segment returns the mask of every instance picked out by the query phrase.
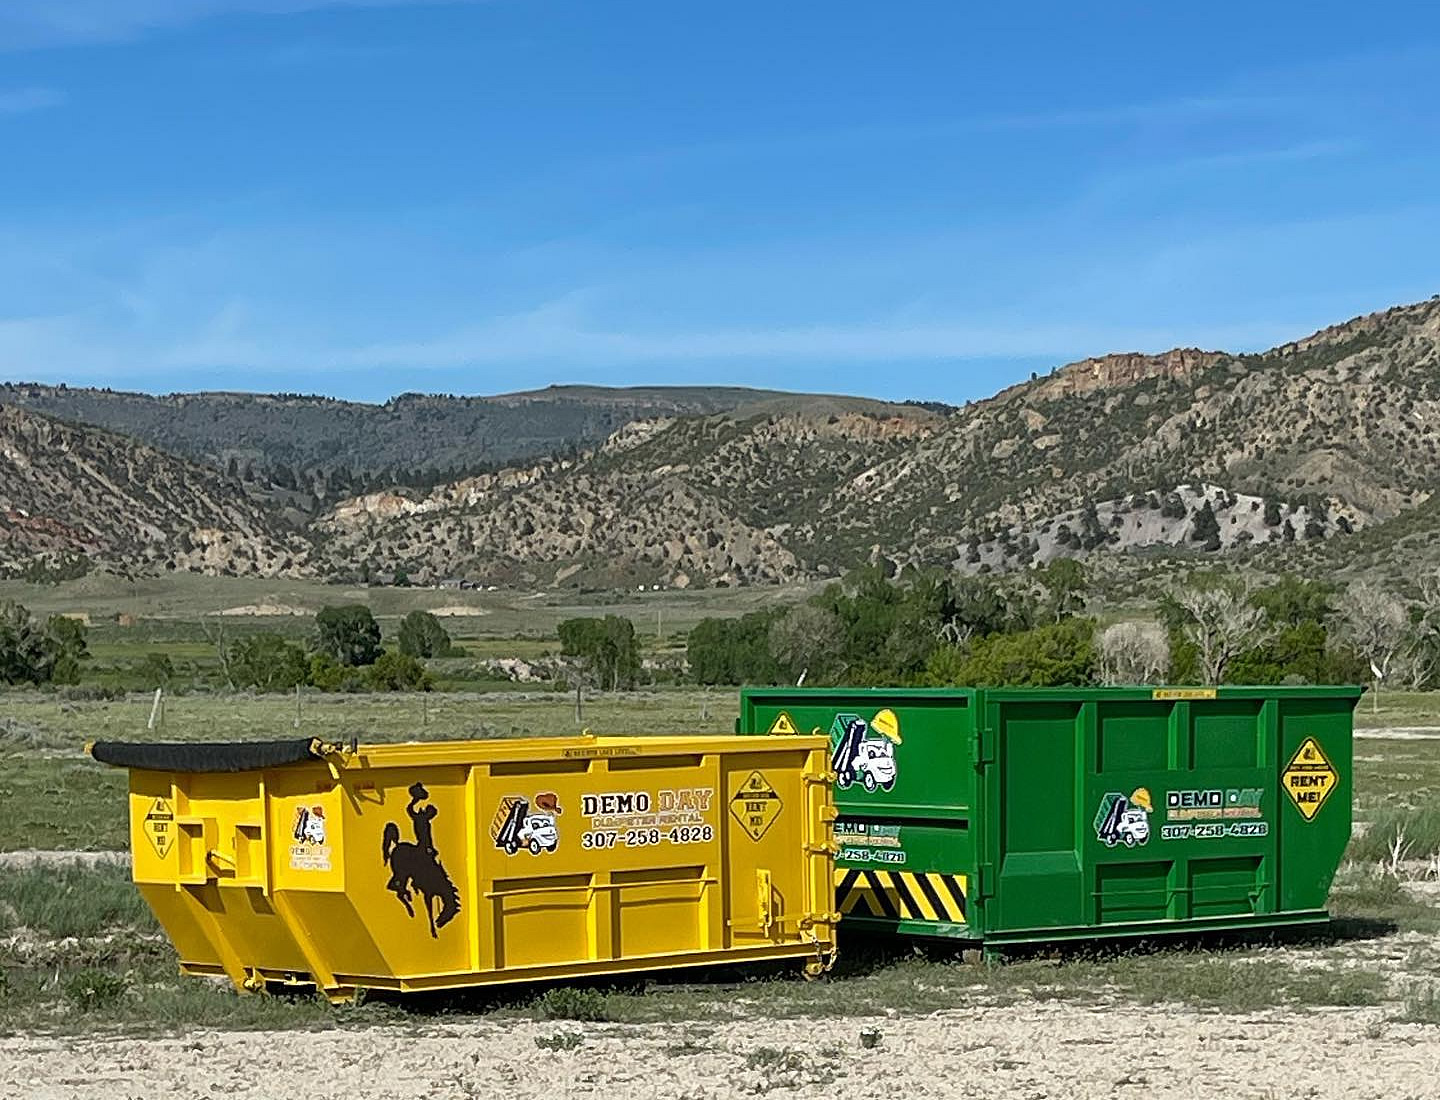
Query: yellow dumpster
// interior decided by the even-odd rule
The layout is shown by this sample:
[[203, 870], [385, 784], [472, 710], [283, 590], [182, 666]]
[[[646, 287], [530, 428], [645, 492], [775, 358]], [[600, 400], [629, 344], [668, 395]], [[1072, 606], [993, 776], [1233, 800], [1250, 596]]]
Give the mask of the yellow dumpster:
[[303, 740], [223, 745], [98, 743], [89, 748], [95, 759], [130, 769], [130, 817], [134, 880], [179, 952], [183, 972], [226, 975], [241, 989], [312, 983], [332, 1000], [347, 1000], [359, 988], [426, 990], [718, 963], [795, 959], [815, 974], [833, 957], [833, 813], [826, 741], [816, 737], [586, 737], [338, 746]]

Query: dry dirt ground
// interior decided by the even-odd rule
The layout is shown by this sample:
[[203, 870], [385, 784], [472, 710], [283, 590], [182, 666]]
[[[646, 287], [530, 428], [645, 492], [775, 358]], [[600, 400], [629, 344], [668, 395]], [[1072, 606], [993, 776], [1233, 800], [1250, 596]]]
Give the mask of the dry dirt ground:
[[[1434, 1027], [1386, 1023], [1378, 1009], [1238, 1016], [1159, 1008], [1098, 1008], [1050, 1004], [873, 1020], [795, 1020], [664, 1027], [488, 1022], [407, 1030], [192, 1034], [181, 1038], [11, 1038], [0, 1041], [2, 1095], [42, 1100], [216, 1097], [223, 1094], [308, 1100], [499, 1098], [681, 1098], [699, 1100], [764, 1095], [855, 1100], [931, 1097], [1103, 1100], [1131, 1097], [1321, 1100], [1417, 1100], [1440, 1095], [1440, 1040]], [[569, 1035], [581, 1037], [571, 1050], [541, 1049], [536, 1041]], [[874, 1049], [862, 1048], [859, 1031], [870, 1024], [881, 1032]]]

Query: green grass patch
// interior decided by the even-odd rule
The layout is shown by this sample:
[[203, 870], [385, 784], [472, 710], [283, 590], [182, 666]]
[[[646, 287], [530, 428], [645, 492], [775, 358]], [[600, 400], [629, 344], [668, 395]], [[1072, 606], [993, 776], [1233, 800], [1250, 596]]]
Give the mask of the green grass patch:
[[1394, 926], [1399, 932], [1440, 933], [1440, 909], [1425, 903], [1406, 890], [1399, 878], [1375, 866], [1351, 864], [1341, 868], [1331, 892], [1328, 907], [1334, 917], [1343, 921], [1377, 922]]
[[1431, 985], [1413, 992], [1404, 999], [1401, 1009], [1390, 1018], [1395, 1022], [1423, 1024], [1440, 1027], [1440, 990]]
[[1357, 706], [1355, 713], [1356, 728], [1440, 727], [1440, 691], [1414, 692], [1382, 690], [1377, 701], [1373, 694], [1367, 692]]
[[552, 1051], [567, 1051], [577, 1049], [583, 1042], [583, 1035], [578, 1032], [557, 1032], [549, 1036], [536, 1036], [534, 1040], [537, 1049]]
[[537, 1018], [549, 1020], [566, 1020], [588, 1022], [609, 1022], [623, 1019], [627, 1014], [620, 1010], [625, 1000], [625, 995], [618, 995], [594, 988], [571, 986], [558, 986], [544, 991], [532, 1002], [531, 1011]]
[[131, 987], [130, 975], [109, 969], [86, 967], [67, 976], [62, 987], [65, 998], [75, 1011], [86, 1014], [116, 1007]]
[[407, 1017], [403, 1009], [376, 1001], [336, 1007], [317, 996], [240, 995], [226, 982], [179, 976], [172, 951], [165, 957], [135, 964], [27, 967], [7, 965], [0, 969], [6, 976], [7, 991], [0, 998], [0, 1034], [27, 1034], [68, 1031], [163, 1034], [214, 1028], [232, 1030], [309, 1029], [393, 1022]]
[[4, 823], [0, 825], [0, 851], [35, 849], [58, 850], [122, 850], [128, 845], [128, 821], [127, 782], [124, 770], [108, 768], [85, 758], [58, 758], [23, 752], [0, 754], [0, 804], [5, 807]]
[[1440, 801], [1428, 801], [1422, 805], [1381, 808], [1373, 813], [1366, 829], [1351, 839], [1346, 856], [1348, 860], [1361, 863], [1381, 863], [1396, 860], [1422, 860], [1440, 854]]
[[54, 937], [89, 937], [115, 931], [159, 932], [159, 926], [132, 881], [128, 865], [87, 867], [76, 864], [54, 864], [6, 871], [0, 878], [0, 932], [22, 927]]

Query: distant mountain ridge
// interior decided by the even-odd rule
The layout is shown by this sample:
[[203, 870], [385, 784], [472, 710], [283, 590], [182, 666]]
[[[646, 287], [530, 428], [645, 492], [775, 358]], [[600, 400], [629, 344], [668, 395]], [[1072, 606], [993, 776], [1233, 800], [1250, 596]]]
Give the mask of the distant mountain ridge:
[[[199, 394], [160, 398], [20, 385], [0, 386], [0, 456], [15, 452], [45, 475], [46, 492], [16, 493], [1, 464], [0, 509], [26, 512], [0, 539], [0, 570], [12, 571], [65, 545], [85, 545], [98, 565], [138, 561], [146, 568], [302, 572], [351, 581], [402, 569], [418, 582], [454, 577], [526, 585], [763, 584], [831, 575], [868, 560], [973, 572], [1013, 569], [1065, 555], [1117, 563], [1233, 555], [1263, 565], [1291, 563], [1322, 573], [1360, 568], [1408, 571], [1440, 558], [1439, 504], [1433, 500], [1440, 449], [1440, 298], [1362, 316], [1256, 355], [1187, 349], [1086, 358], [961, 409], [743, 389], [561, 387], [489, 398], [401, 397], [380, 407], [302, 397]], [[304, 503], [287, 485], [263, 490], [225, 471], [245, 447], [266, 461], [313, 471], [354, 459], [380, 470], [465, 469], [467, 476], [384, 484], [346, 493], [343, 480]], [[48, 420], [38, 406], [78, 421], [97, 410], [112, 422], [133, 414], [153, 447], [105, 431]], [[96, 530], [68, 544], [61, 535], [79, 516]], [[173, 437], [208, 464], [162, 451]], [[216, 531], [243, 547], [232, 561]], [[486, 464], [483, 455], [524, 454], [525, 458]]]
[[[463, 397], [406, 393], [379, 405], [297, 394], [252, 394], [220, 391], [163, 395], [29, 383], [2, 383], [0, 404], [18, 405], [63, 420], [105, 428], [221, 469], [256, 467], [265, 472], [284, 466], [288, 476], [331, 472], [340, 466], [357, 475], [469, 472], [593, 447], [629, 421], [656, 417], [716, 414], [747, 406], [812, 400], [812, 395], [732, 387], [632, 387], [563, 386], [491, 396]], [[851, 398], [828, 398], [876, 408], [886, 404]]]

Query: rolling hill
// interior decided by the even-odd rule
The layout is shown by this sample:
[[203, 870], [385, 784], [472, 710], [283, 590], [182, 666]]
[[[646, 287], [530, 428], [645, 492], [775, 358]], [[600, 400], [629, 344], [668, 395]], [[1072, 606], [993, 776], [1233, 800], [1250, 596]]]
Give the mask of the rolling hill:
[[[1359, 317], [1257, 355], [1193, 349], [1088, 358], [959, 409], [729, 389], [623, 390], [566, 387], [496, 398], [403, 397], [379, 407], [309, 398], [203, 394], [161, 398], [21, 386], [0, 389], [0, 399], [83, 418], [135, 416], [131, 429], [205, 462], [176, 458], [110, 434], [64, 425], [12, 408], [0, 426], [0, 445], [18, 431], [79, 434], [54, 452], [50, 494], [24, 505], [31, 530], [8, 553], [67, 545], [59, 534], [100, 499], [88, 544], [101, 565], [116, 546], [148, 545], [146, 563], [173, 562], [176, 568], [304, 570], [341, 580], [404, 569], [417, 582], [464, 576], [486, 584], [762, 584], [833, 575], [869, 559], [975, 572], [1010, 569], [1064, 555], [1111, 563], [1226, 559], [1335, 572], [1440, 562], [1434, 469], [1440, 449], [1440, 302], [1439, 298]], [[221, 446], [229, 428], [232, 444], [287, 461], [479, 471], [433, 484], [384, 485], [287, 510], [222, 472], [235, 454]], [[187, 549], [162, 553], [153, 531], [195, 543], [197, 530], [233, 531], [253, 548], [241, 563]], [[88, 475], [93, 447], [132, 473], [106, 483]], [[127, 517], [142, 505], [153, 518], [142, 536]], [[516, 454], [526, 459], [487, 467], [486, 458]]]
[[297, 532], [287, 529], [274, 513], [250, 501], [237, 482], [204, 465], [184, 460], [105, 430], [64, 423], [17, 408], [0, 406], [0, 574], [44, 574], [47, 570], [102, 566], [117, 571], [160, 572], [174, 569], [241, 574], [308, 573], [308, 541]]

